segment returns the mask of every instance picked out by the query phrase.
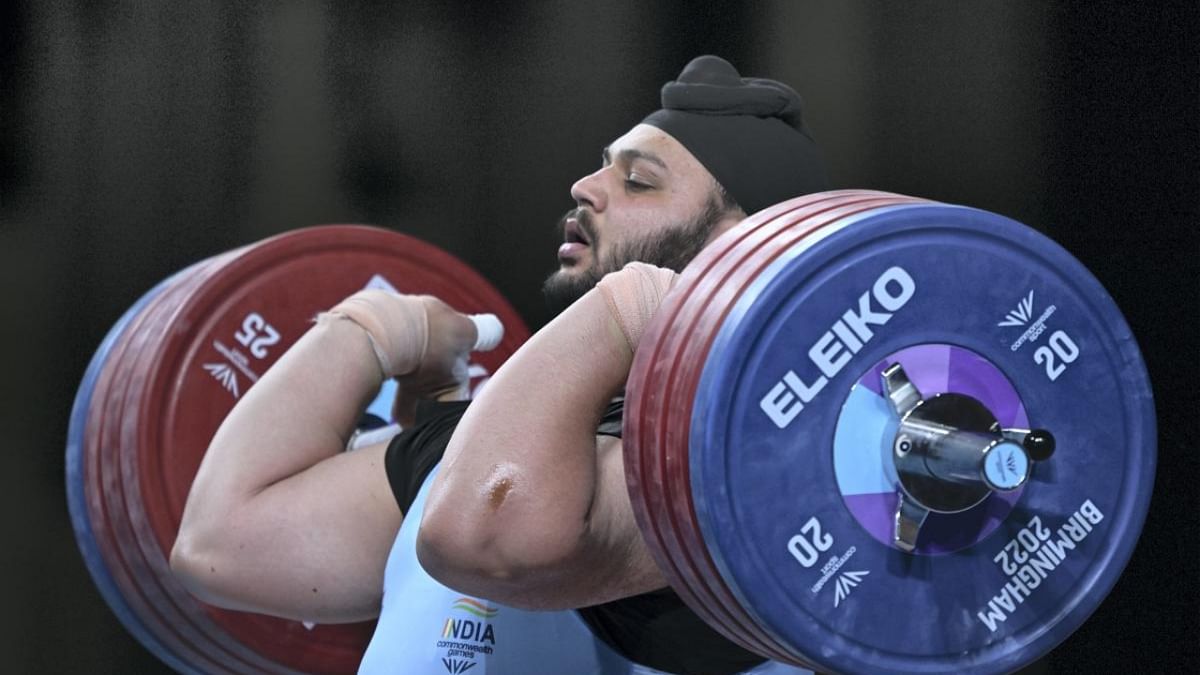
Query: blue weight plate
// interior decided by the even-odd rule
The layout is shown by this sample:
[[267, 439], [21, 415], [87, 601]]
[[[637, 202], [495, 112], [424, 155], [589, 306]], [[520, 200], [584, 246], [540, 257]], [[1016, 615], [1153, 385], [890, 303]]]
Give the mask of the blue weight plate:
[[85, 493], [85, 451], [87, 419], [98, 379], [113, 348], [128, 326], [151, 301], [178, 279], [191, 271], [194, 266], [178, 273], [159, 283], [137, 300], [115, 323], [106, 335], [89, 362], [74, 400], [70, 415], [65, 457], [66, 471], [65, 479], [69, 514], [77, 544], [89, 572], [102, 597], [124, 627], [161, 660], [179, 672], [190, 672], [190, 667], [180, 661], [155, 639], [125, 600], [113, 579], [107, 563], [98, 547], [89, 517]]
[[[807, 240], [763, 270], [728, 313], [707, 355], [692, 410], [690, 438], [692, 492], [701, 534], [724, 581], [757, 621], [820, 668], [838, 671], [994, 673], [1011, 671], [1043, 655], [1083, 623], [1115, 583], [1131, 554], [1148, 508], [1155, 464], [1155, 421], [1148, 376], [1131, 332], [1112, 300], [1089, 272], [1056, 243], [1008, 218], [968, 208], [934, 204], [884, 207], [824, 228], [820, 241]], [[883, 456], [894, 422], [879, 393], [878, 371], [898, 360], [925, 396], [950, 390], [977, 398], [1004, 425], [1028, 424], [1052, 431], [1058, 448], [1017, 494], [994, 495], [962, 513], [931, 515], [912, 555], [891, 546], [888, 534], [898, 488]], [[852, 330], [844, 315], [867, 310], [869, 322]]]

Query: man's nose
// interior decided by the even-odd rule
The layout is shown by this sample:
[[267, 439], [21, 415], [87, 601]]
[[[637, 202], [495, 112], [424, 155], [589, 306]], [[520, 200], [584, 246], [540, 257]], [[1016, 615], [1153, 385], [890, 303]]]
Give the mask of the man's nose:
[[595, 212], [601, 212], [606, 208], [607, 196], [603, 181], [604, 174], [607, 167], [603, 167], [595, 172], [580, 179], [573, 184], [570, 191], [572, 197], [579, 206], [589, 206]]

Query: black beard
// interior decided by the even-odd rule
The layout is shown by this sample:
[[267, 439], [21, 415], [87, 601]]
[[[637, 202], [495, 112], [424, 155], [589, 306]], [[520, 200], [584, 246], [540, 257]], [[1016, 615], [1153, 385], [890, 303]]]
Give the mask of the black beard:
[[[717, 200], [710, 196], [702, 212], [693, 220], [675, 224], [648, 237], [624, 242], [614, 246], [610, 254], [598, 260], [585, 271], [565, 273], [558, 271], [550, 275], [543, 284], [543, 292], [548, 308], [557, 315], [593, 288], [604, 275], [619, 270], [630, 262], [639, 261], [680, 272], [701, 251], [724, 214]], [[583, 210], [576, 215], [587, 233], [594, 234], [595, 230], [586, 219], [590, 215]], [[592, 246], [598, 242], [593, 238]]]

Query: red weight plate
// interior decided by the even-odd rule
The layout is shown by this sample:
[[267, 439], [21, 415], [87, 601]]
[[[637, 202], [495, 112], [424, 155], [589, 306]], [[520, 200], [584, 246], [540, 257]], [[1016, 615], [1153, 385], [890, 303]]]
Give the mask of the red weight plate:
[[[462, 312], [498, 314], [507, 331], [498, 349], [472, 357], [491, 373], [527, 338], [529, 333], [512, 307], [479, 275], [452, 256], [418, 240], [389, 231], [359, 226], [329, 226], [288, 233], [256, 245], [190, 293], [171, 317], [163, 341], [148, 352], [144, 378], [136, 378], [130, 397], [137, 405], [136, 424], [126, 425], [121, 458], [125, 486], [132, 504], [131, 523], [144, 547], [160, 552], [146, 557], [155, 565], [163, 565], [176, 535], [186, 495], [209, 441], [236, 400], [308, 327], [313, 316], [376, 279], [383, 278], [401, 292], [433, 294]], [[371, 624], [306, 628], [301, 623], [206, 607], [214, 622], [246, 645], [278, 664], [317, 672], [353, 672], [371, 633]]]
[[[823, 223], [815, 221], [814, 210], [829, 208], [826, 202], [789, 213], [759, 227], [753, 237], [748, 237], [726, 253], [705, 278], [698, 281], [687, 303], [678, 316], [668, 335], [662, 356], [670, 373], [661, 392], [661, 402], [655, 427], [648, 430], [652, 444], [663, 448], [648, 468], [661, 483], [662, 510], [659, 516], [676, 535], [679, 548], [672, 554], [684, 557], [697, 569], [708, 593], [735, 621], [753, 626], [756, 633], [760, 632], [756, 623], [746, 617], [737, 600], [729, 593], [720, 577], [707, 563], [703, 541], [692, 527], [690, 484], [679, 484], [676, 477], [688, 475], [686, 440], [677, 438], [677, 431], [672, 423], [681, 389], [680, 371], [686, 371], [686, 365], [681, 362], [683, 350], [702, 336], [688, 333], [695, 323], [694, 314], [713, 309], [711, 296], [726, 288], [733, 267], [739, 262], [738, 254], [753, 255], [787, 226], [799, 223], [818, 228]], [[769, 636], [763, 635], [760, 639], [774, 645], [777, 652], [789, 653], [790, 657], [776, 656], [781, 660], [795, 660], [796, 656]]]
[[[840, 207], [791, 224], [757, 250], [746, 250], [740, 259], [730, 254], [721, 268], [727, 275], [722, 280], [712, 276], [711, 293], [704, 294], [691, 320], [675, 325], [674, 331], [687, 339], [677, 339], [676, 367], [672, 372], [663, 436], [658, 440], [668, 448], [663, 456], [665, 481], [673, 497], [667, 500], [670, 510], [666, 515], [682, 533], [691, 553], [701, 561], [701, 568], [716, 578], [721, 591], [728, 599], [733, 598], [711, 560], [696, 521], [691, 491], [689, 458], [687, 444], [690, 433], [692, 402], [708, 349], [729, 310], [762, 269], [802, 239], [813, 236], [814, 232], [852, 215], [885, 206], [917, 200], [875, 194], [875, 198], [855, 198], [843, 201]], [[757, 625], [752, 613], [740, 601], [735, 606]]]
[[[638, 449], [646, 446], [640, 442], [643, 433], [654, 426], [658, 418], [658, 389], [639, 390], [639, 381], [663, 383], [669, 375], [665, 362], [652, 358], [647, 360], [647, 369], [633, 368], [627, 388], [628, 398], [624, 426], [627, 483], [636, 517], [659, 567], [670, 577], [678, 594], [713, 628], [765, 655], [778, 658], [772, 647], [752, 634], [752, 627], [739, 623], [719, 604], [712, 602], [707, 587], [687, 558], [678, 554], [677, 533], [669, 527], [660, 528], [661, 488], [657, 476], [651, 476], [645, 469], [646, 455], [639, 455]], [[657, 316], [672, 316], [685, 299], [687, 291], [676, 289], [664, 302]], [[685, 269], [679, 286], [684, 287], [688, 280], [707, 272], [703, 261], [697, 260]], [[728, 238], [722, 237], [710, 245], [708, 250], [722, 250], [734, 244]], [[643, 354], [649, 346], [658, 344], [644, 340], [638, 354]], [[740, 229], [750, 232], [751, 223], [744, 223]], [[764, 216], [759, 214], [751, 222], [761, 221]], [[772, 207], [771, 212], [779, 212], [778, 207]]]
[[[662, 529], [670, 534], [664, 540], [672, 547], [663, 557], [672, 560], [671, 564], [684, 563], [676, 569], [689, 577], [684, 586], [693, 585], [704, 608], [698, 610], [716, 628], [731, 635], [757, 634], [757, 648], [753, 641], [745, 642], [746, 646], [783, 661], [788, 657], [777, 648], [763, 647], [772, 643], [770, 638], [760, 633], [755, 625], [741, 617], [729, 618], [732, 611], [729, 600], [722, 601], [714, 594], [705, 574], [698, 572], [694, 563], [695, 557], [687, 554], [688, 547], [680, 546], [680, 538], [687, 534], [678, 530], [668, 517], [664, 517], [667, 503], [673, 503], [674, 498], [661, 499], [664, 495], [658, 494], [650, 511], [661, 522], [667, 523]], [[787, 202], [756, 215], [704, 251], [686, 272], [681, 284], [696, 289], [715, 264], [724, 258], [730, 249], [748, 246], [747, 242], [759, 242], [779, 227], [770, 227], [772, 222], [786, 218], [795, 220], [794, 210], [814, 202], [838, 203], [857, 192], [843, 192], [820, 195], [800, 202]], [[662, 388], [644, 390], [639, 398], [648, 405], [639, 412], [626, 416], [627, 424], [642, 424], [644, 429], [633, 432], [653, 436], [664, 418]], [[662, 474], [650, 456], [642, 455], [643, 471], [655, 473], [650, 484], [662, 484]], [[664, 307], [659, 316], [664, 326], [678, 323], [679, 305]], [[653, 380], [663, 385], [670, 380], [668, 368], [661, 376], [655, 375]], [[663, 344], [659, 343], [658, 356], [650, 355], [650, 362], [660, 365]], [[694, 292], [687, 298], [686, 303], [695, 303], [698, 297]], [[660, 546], [665, 538], [659, 536]]]
[[122, 436], [130, 423], [136, 423], [138, 406], [137, 388], [146, 375], [143, 368], [146, 355], [163, 339], [163, 318], [172, 314], [189, 294], [245, 249], [241, 249], [217, 257], [203, 270], [188, 278], [147, 308], [142, 324], [130, 334], [120, 368], [126, 382], [119, 407], [107, 420], [111, 428], [101, 458], [102, 475], [106, 484], [104, 498], [123, 561], [142, 594], [153, 602], [168, 626], [180, 634], [207, 658], [220, 665], [218, 672], [255, 673], [294, 673], [253, 652], [213, 625], [202, 606], [178, 583], [168, 567], [162, 551], [148, 551], [134, 525], [142, 516], [142, 503], [131, 495], [129, 483], [121, 468], [125, 451]]
[[[157, 642], [159, 647], [190, 663], [198, 658], [205, 659], [193, 645], [188, 643], [171, 628], [161, 609], [154, 605], [138, 587], [134, 576], [128, 569], [115, 530], [120, 524], [114, 524], [107, 505], [107, 489], [105, 484], [103, 454], [107, 445], [104, 436], [117, 423], [124, 386], [128, 382], [120, 366], [120, 356], [126, 351], [128, 331], [114, 346], [98, 378], [85, 433], [85, 498], [89, 520], [93, 527], [97, 549], [109, 569], [115, 585], [134, 613], [142, 620], [149, 634], [146, 638]], [[136, 330], [145, 320], [144, 310], [131, 320], [129, 329]]]
[[178, 277], [132, 321], [122, 338], [114, 347], [98, 380], [87, 426], [85, 485], [89, 519], [95, 530], [97, 545], [126, 601], [162, 646], [182, 660], [204, 671], [229, 672], [221, 663], [211, 657], [212, 648], [201, 636], [181, 625], [173, 608], [152, 588], [146, 588], [148, 580], [137, 564], [138, 551], [130, 533], [122, 504], [114, 503], [120, 491], [120, 484], [111, 455], [115, 446], [115, 430], [121, 420], [126, 387], [129, 383], [127, 368], [130, 340], [146, 326], [148, 318], [162, 299], [180, 292], [180, 288], [211, 264], [207, 261]]
[[[667, 382], [660, 392], [662, 401], [656, 417], [657, 428], [651, 430], [651, 444], [659, 444], [663, 451], [649, 467], [662, 483], [662, 508], [658, 515], [676, 535], [680, 546], [673, 554], [685, 557], [699, 570], [707, 592], [724, 611], [733, 615], [738, 623], [751, 625], [762, 641], [775, 645], [778, 659], [799, 662], [798, 656], [772, 637], [762, 633], [756, 622], [746, 615], [740, 604], [728, 591], [718, 573], [709, 563], [703, 540], [692, 525], [690, 483], [679, 484], [676, 477], [688, 475], [686, 438], [680, 448], [677, 429], [670, 423], [679, 397], [679, 371], [684, 368], [682, 350], [701, 341], [701, 336], [691, 330], [694, 314], [714, 310], [712, 296], [728, 286], [730, 276], [736, 273], [737, 266], [758, 255], [767, 244], [798, 222], [804, 228], [818, 228], [835, 208], [862, 199], [857, 195], [851, 194], [828, 200], [798, 199], [800, 208], [779, 216], [755, 229], [754, 233], [723, 252], [705, 277], [697, 280], [686, 304], [676, 317], [659, 357], [669, 361]], [[778, 656], [779, 651], [791, 656]]]
[[205, 653], [222, 664], [230, 672], [263, 672], [276, 673], [295, 672], [256, 653], [213, 624], [206, 611], [178, 582], [169, 569], [166, 550], [150, 545], [137, 529], [137, 524], [145, 519], [144, 506], [138, 495], [136, 481], [131, 481], [124, 467], [129, 453], [127, 437], [140, 422], [141, 388], [148, 375], [147, 370], [148, 359], [163, 341], [172, 317], [181, 305], [196, 289], [219, 273], [227, 264], [253, 247], [248, 247], [220, 256], [212, 264], [149, 308], [144, 322], [131, 336], [122, 368], [128, 381], [115, 435], [103, 458], [103, 469], [113, 475], [105, 496], [126, 563], [143, 592], [170, 617], [170, 624], [193, 640], [205, 645]]
[[[666, 509], [662, 501], [662, 482], [652, 453], [639, 450], [648, 446], [642, 439], [648, 435], [653, 436], [662, 413], [662, 388], [643, 386], [648, 382], [663, 384], [669, 380], [670, 371], [661, 356], [662, 341], [652, 337], [639, 350], [628, 387], [630, 408], [625, 417], [625, 442], [627, 480], [637, 519], [657, 563], [673, 581], [673, 585], [688, 604], [713, 627], [757, 652], [779, 659], [786, 656], [757, 633], [754, 626], [733, 618], [726, 603], [717, 600], [688, 556], [680, 554], [679, 533], [663, 516]], [[673, 325], [682, 306], [695, 298], [689, 292], [729, 250], [746, 241], [758, 238], [763, 226], [801, 206], [794, 203], [784, 203], [765, 210], [748, 219], [710, 245], [685, 269], [676, 289], [666, 301], [647, 331], [647, 336], [658, 336], [669, 326]], [[812, 201], [837, 200], [844, 193], [828, 193], [814, 197]]]
[[[816, 213], [875, 193], [844, 192], [814, 196], [785, 203], [746, 222], [731, 234], [734, 241], [724, 246], [718, 246], [719, 242], [705, 251], [686, 273], [681, 285], [692, 289], [685, 302], [692, 312], [710, 305], [709, 295], [724, 282], [729, 273], [713, 275], [713, 268], [729, 268], [728, 260], [753, 253], [787, 224], [812, 216]], [[748, 622], [710, 565], [707, 574], [695, 574], [696, 562], [706, 556], [696, 533], [688, 533], [690, 522], [679, 517], [680, 510], [690, 504], [688, 489], [671, 486], [669, 468], [652, 463], [642, 468], [654, 474], [654, 480], [665, 487], [665, 493], [651, 510], [673, 536], [667, 539], [672, 549], [667, 555], [685, 559], [693, 574], [690, 584], [700, 583], [699, 591], [711, 607], [716, 606], [721, 614], [728, 617], [731, 612], [740, 614], [734, 624], [741, 627]], [[665, 388], [644, 391], [642, 397], [649, 405], [640, 414], [634, 413], [626, 418], [632, 422], [649, 426], [638, 433], [660, 441], [671, 406]], [[671, 338], [695, 339], [680, 321], [680, 306], [666, 307], [659, 314], [660, 325], [673, 327]], [[667, 367], [665, 375], [657, 375], [652, 379], [661, 384], [676, 380], [670, 371], [679, 365], [677, 361]], [[662, 368], [662, 355], [672, 350], [659, 341], [657, 353], [647, 357]], [[671, 464], [671, 455], [657, 458]], [[760, 634], [760, 643], [771, 639]], [[774, 658], [786, 658], [775, 650]], [[726, 632], [736, 632], [725, 624]]]
[[[680, 532], [688, 554], [694, 557], [707, 576], [714, 578], [724, 600], [747, 621], [759, 625], [745, 610], [743, 604], [734, 600], [711, 562], [701, 534], [696, 527], [693, 509], [687, 449], [687, 436], [690, 432], [690, 415], [678, 415], [681, 407], [690, 404], [691, 395], [694, 391], [694, 380], [689, 383], [689, 377], [697, 376], [704, 362], [703, 357], [712, 336], [699, 331], [696, 322], [678, 322], [673, 330], [678, 336], [675, 340], [676, 367], [672, 371], [670, 391], [666, 393], [665, 411], [661, 418], [661, 435], [657, 440], [668, 449], [662, 457], [669, 510], [665, 515]], [[727, 275], [710, 275], [707, 281], [710, 291], [694, 294], [696, 309], [706, 317], [721, 316], [724, 301], [731, 298], [730, 291], [736, 292], [742, 286], [737, 276], [746, 266], [764, 255], [772, 246], [778, 247], [781, 240], [793, 240], [845, 212], [849, 208], [862, 208], [863, 199], [842, 199], [838, 210], [809, 215], [805, 222], [799, 221], [755, 250], [744, 245], [740, 258], [731, 250], [721, 268]], [[784, 224], [777, 219], [775, 229]], [[858, 207], [849, 207], [854, 202], [858, 202]]]

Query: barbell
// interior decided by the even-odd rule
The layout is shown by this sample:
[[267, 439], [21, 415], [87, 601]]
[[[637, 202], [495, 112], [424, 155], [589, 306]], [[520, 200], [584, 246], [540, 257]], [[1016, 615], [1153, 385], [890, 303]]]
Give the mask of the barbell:
[[[715, 240], [687, 268], [642, 338], [627, 385], [624, 442], [627, 481], [635, 515], [655, 561], [684, 601], [716, 630], [755, 653], [812, 669], [843, 672], [1007, 672], [1037, 659], [1076, 630], [1110, 591], [1131, 555], [1149, 505], [1155, 462], [1155, 421], [1149, 382], [1137, 345], [1114, 302], [1090, 273], [1061, 247], [1028, 227], [986, 211], [875, 191], [838, 191], [799, 197], [764, 210]], [[101, 594], [125, 627], [154, 654], [180, 672], [354, 672], [373, 625], [319, 626], [208, 607], [174, 581], [167, 564], [187, 492], [210, 438], [238, 398], [306, 330], [313, 315], [364, 286], [436, 295], [461, 312], [497, 314], [507, 331], [497, 350], [472, 355], [474, 385], [484, 381], [530, 334], [515, 311], [483, 278], [453, 256], [407, 235], [363, 226], [325, 226], [287, 233], [197, 263], [149, 290], [110, 330], [86, 370], [72, 411], [67, 450], [68, 500], [78, 546]], [[392, 392], [385, 388], [367, 412], [386, 422]]]

